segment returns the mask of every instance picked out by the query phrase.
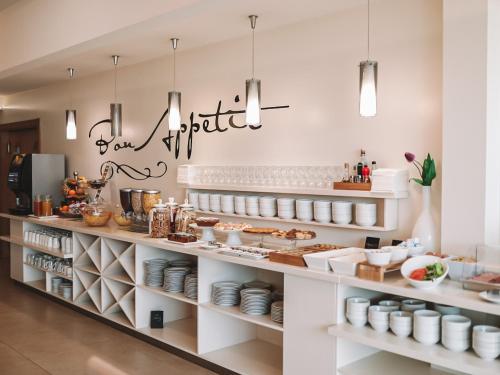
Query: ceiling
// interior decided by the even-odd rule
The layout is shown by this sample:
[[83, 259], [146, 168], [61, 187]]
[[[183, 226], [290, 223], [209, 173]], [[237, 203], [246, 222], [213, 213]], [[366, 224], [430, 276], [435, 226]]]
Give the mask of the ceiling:
[[19, 1], [20, 0], [0, 0], [0, 11], [1, 11], [10, 6]]
[[[314, 6], [304, 6], [304, 0], [288, 0], [284, 1], [270, 0], [204, 0], [142, 22], [70, 47], [39, 59], [27, 63], [8, 72], [0, 72], [0, 96], [39, 87], [66, 79], [66, 68], [70, 66], [75, 67], [79, 78], [112, 69], [111, 54], [118, 54], [122, 56], [119, 62], [121, 66], [139, 63], [171, 53], [169, 37], [176, 36], [182, 38], [179, 47], [185, 50], [244, 36], [249, 35], [250, 27], [247, 15], [258, 14], [257, 28], [258, 32], [321, 17], [349, 8], [366, 5], [366, 0], [314, 0]], [[14, 2], [7, 0], [0, 0], [0, 7], [5, 4]]]

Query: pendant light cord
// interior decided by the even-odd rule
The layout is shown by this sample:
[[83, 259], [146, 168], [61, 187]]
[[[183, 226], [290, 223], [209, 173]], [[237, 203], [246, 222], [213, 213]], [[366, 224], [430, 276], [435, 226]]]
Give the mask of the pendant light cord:
[[367, 0], [367, 22], [367, 52], [368, 62], [370, 59], [370, 0]]
[[174, 48], [173, 55], [173, 91], [175, 91], [176, 87], [176, 48]]
[[115, 64], [114, 69], [114, 101], [116, 104], [117, 100], [117, 67]]
[[254, 79], [255, 73], [254, 75], [255, 61], [255, 53], [254, 49], [255, 41], [255, 30], [256, 29], [252, 28], [252, 79]]

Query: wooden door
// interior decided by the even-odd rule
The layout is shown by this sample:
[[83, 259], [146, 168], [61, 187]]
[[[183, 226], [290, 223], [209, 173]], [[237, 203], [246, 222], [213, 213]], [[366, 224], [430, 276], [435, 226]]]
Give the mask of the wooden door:
[[[40, 153], [40, 147], [39, 119], [0, 125], [0, 212], [8, 212], [8, 208], [15, 207], [15, 195], [7, 188], [7, 175], [11, 159], [15, 153]], [[7, 220], [0, 220], [0, 234], [4, 235], [9, 233], [9, 225]], [[5, 243], [0, 243], [3, 254], [8, 247]]]

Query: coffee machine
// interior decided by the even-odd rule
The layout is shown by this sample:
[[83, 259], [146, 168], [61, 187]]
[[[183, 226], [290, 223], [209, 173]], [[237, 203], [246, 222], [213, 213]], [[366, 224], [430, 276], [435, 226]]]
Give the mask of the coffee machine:
[[50, 194], [54, 202], [60, 202], [62, 198], [61, 184], [65, 177], [65, 164], [64, 155], [50, 154], [17, 154], [12, 157], [8, 173], [7, 184], [9, 189], [15, 193], [16, 197], [16, 208], [9, 208], [9, 212], [16, 215], [27, 215], [32, 213], [32, 202], [33, 194], [37, 193], [42, 194]]

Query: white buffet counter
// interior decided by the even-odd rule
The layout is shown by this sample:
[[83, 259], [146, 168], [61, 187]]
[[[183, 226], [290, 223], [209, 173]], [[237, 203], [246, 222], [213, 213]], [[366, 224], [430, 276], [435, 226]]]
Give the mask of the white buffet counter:
[[[474, 374], [500, 374], [500, 360], [484, 361], [470, 351], [463, 353], [449, 352], [440, 345], [430, 347], [420, 344], [409, 338], [399, 339], [390, 333], [377, 333], [368, 327], [357, 329], [345, 322], [344, 311], [345, 299], [352, 296], [376, 297], [389, 294], [456, 306], [471, 312], [479, 322], [497, 323], [500, 318], [500, 306], [480, 300], [477, 293], [463, 290], [459, 283], [446, 281], [436, 289], [428, 291], [413, 289], [398, 274], [382, 283], [375, 282], [261, 260], [257, 261], [221, 255], [213, 251], [176, 245], [141, 234], [121, 230], [114, 226], [91, 228], [79, 221], [63, 219], [44, 220], [0, 214], [11, 222], [11, 235], [0, 239], [11, 242], [11, 278], [50, 294], [51, 278], [58, 275], [37, 269], [25, 263], [26, 256], [34, 252], [54, 253], [23, 241], [23, 232], [41, 226], [71, 231], [73, 238], [73, 300], [62, 300], [162, 342], [238, 373], [249, 374], [277, 374], [298, 375], [309, 373], [317, 375], [381, 373], [388, 374], [449, 374], [428, 364], [436, 365], [450, 370]], [[269, 316], [252, 316], [241, 313], [238, 307], [227, 308], [214, 305], [210, 302], [211, 284], [217, 281], [233, 280], [243, 282], [255, 279], [263, 280], [284, 291], [284, 325], [273, 322]], [[182, 294], [170, 293], [143, 285], [143, 260], [157, 257], [169, 259], [189, 258], [198, 265], [198, 299], [193, 301]], [[149, 329], [149, 315], [151, 310], [164, 310], [166, 324], [163, 329]]]

